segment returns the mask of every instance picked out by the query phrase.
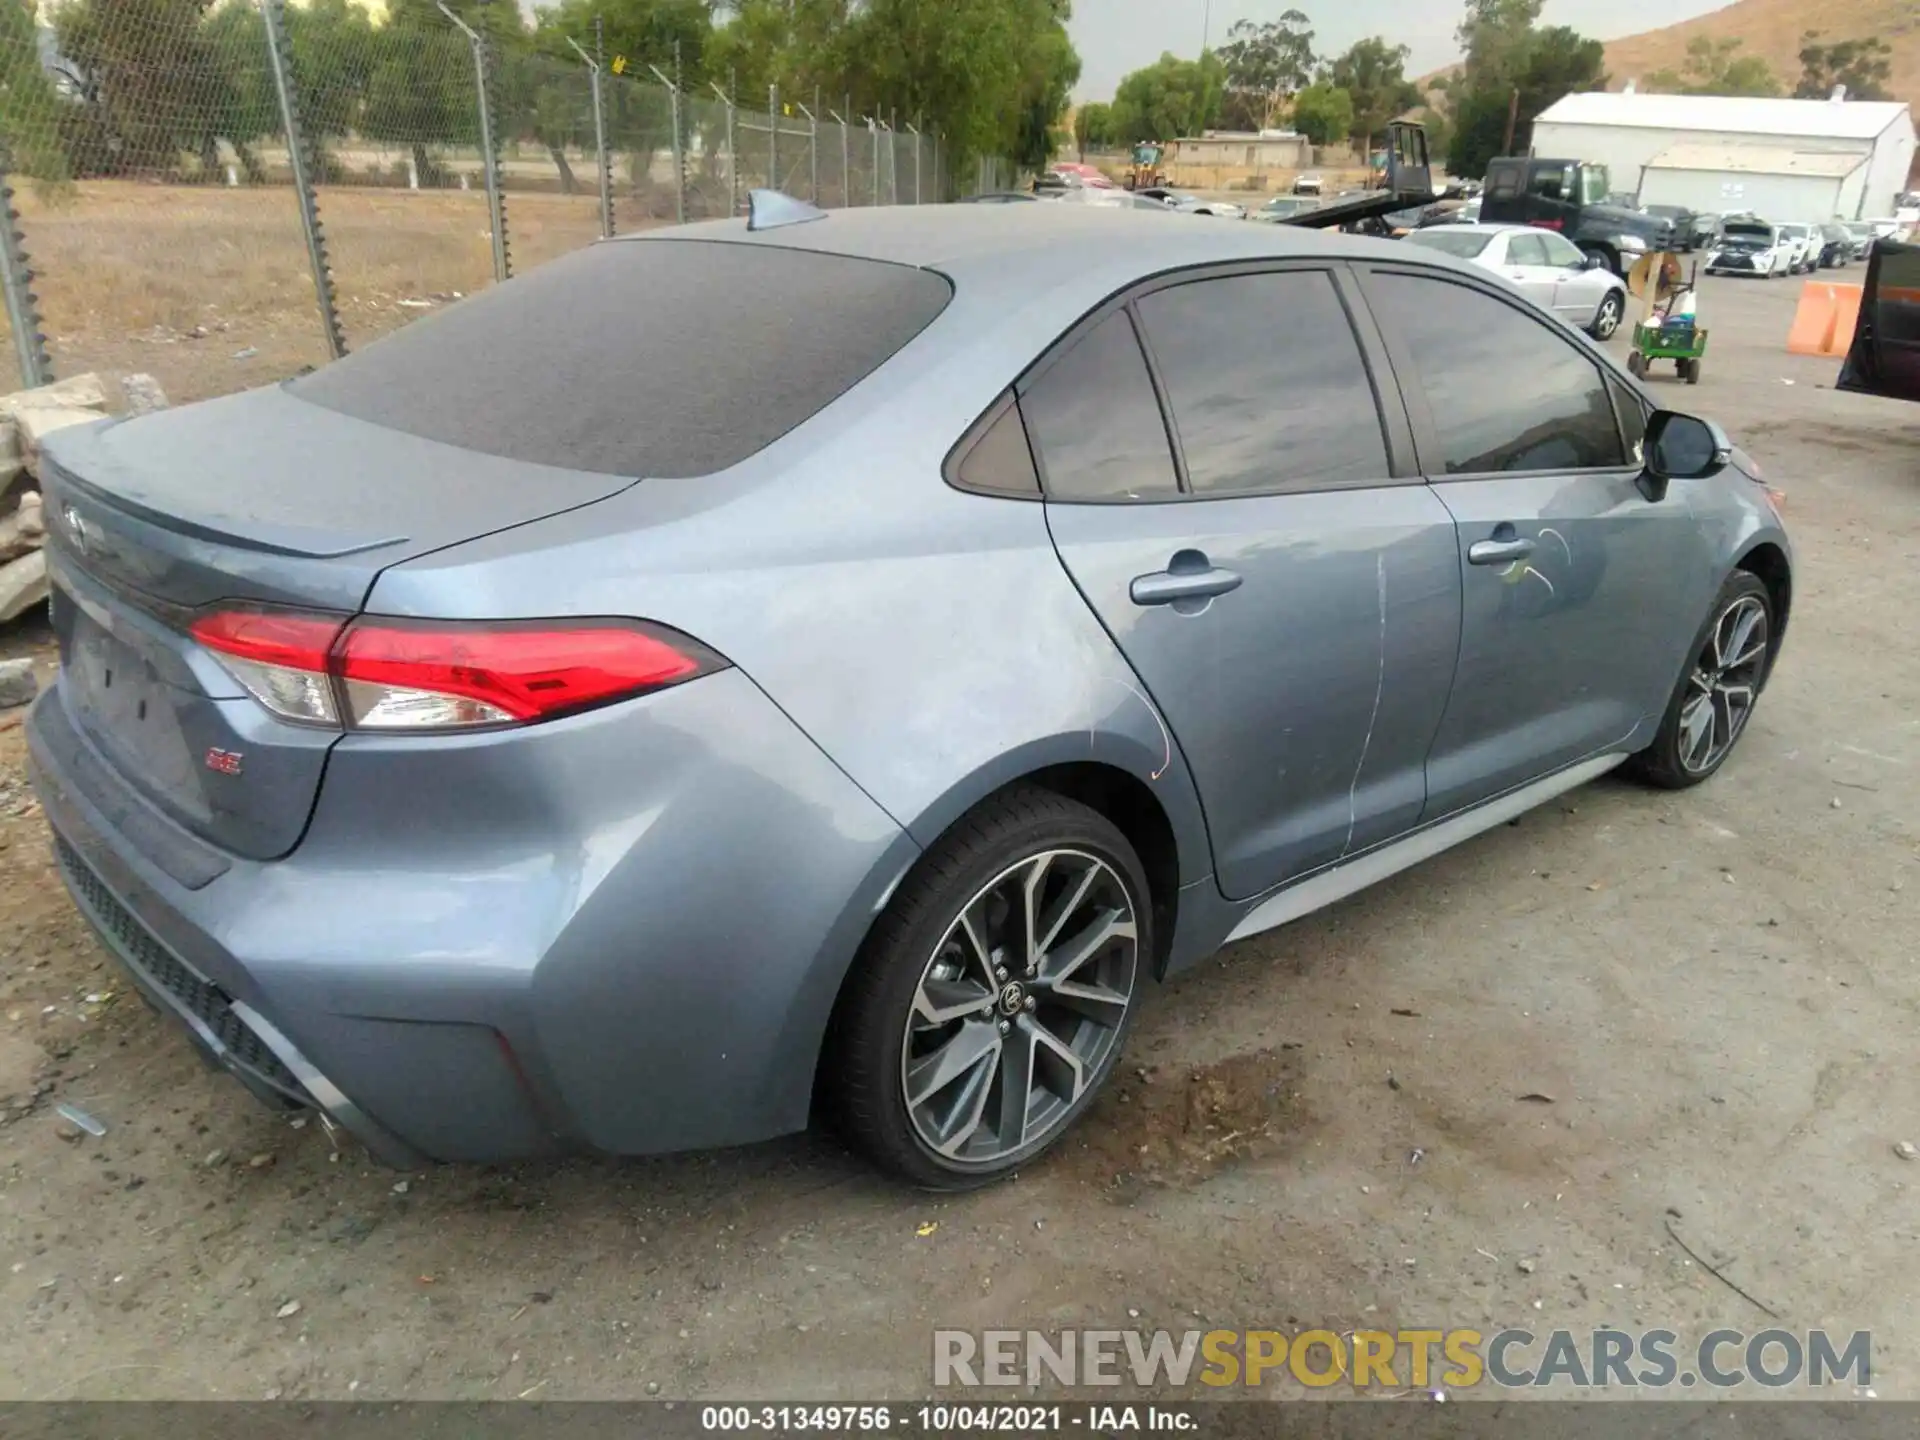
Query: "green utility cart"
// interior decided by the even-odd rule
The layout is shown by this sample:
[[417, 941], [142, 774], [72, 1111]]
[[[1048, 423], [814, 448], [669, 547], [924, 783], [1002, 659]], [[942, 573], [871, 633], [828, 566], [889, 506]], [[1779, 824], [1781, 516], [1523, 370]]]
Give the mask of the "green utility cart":
[[1664, 319], [1657, 316], [1636, 325], [1632, 341], [1633, 349], [1628, 358], [1628, 369], [1638, 378], [1647, 378], [1655, 361], [1670, 360], [1675, 361], [1679, 378], [1689, 385], [1697, 384], [1710, 333], [1691, 318]]

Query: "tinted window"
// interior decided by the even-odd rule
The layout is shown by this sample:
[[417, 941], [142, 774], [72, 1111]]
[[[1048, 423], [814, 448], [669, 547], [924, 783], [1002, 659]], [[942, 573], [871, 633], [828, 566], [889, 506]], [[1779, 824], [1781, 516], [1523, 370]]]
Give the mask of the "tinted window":
[[1463, 259], [1471, 259], [1483, 253], [1493, 237], [1489, 233], [1463, 230], [1425, 230], [1408, 236], [1405, 243], [1417, 245]]
[[1129, 317], [1121, 310], [1098, 324], [1040, 376], [1020, 401], [1031, 439], [1040, 459], [1049, 497], [1067, 500], [1112, 500], [1165, 497], [1179, 493], [1161, 410]]
[[1331, 486], [1386, 479], [1389, 469], [1378, 410], [1356, 339], [1330, 277], [1324, 271], [1239, 276], [1176, 286], [1147, 295], [1137, 305], [1164, 381], [1193, 491], [1201, 494]]
[[1040, 486], [1019, 410], [1010, 403], [996, 421], [974, 442], [961, 461], [954, 479], [961, 488], [991, 493], [1031, 497], [1039, 496]]
[[482, 453], [562, 468], [645, 477], [701, 475], [726, 468], [761, 450], [864, 379], [938, 315], [952, 295], [949, 283], [929, 270], [766, 245], [650, 239], [599, 244], [571, 253], [406, 328], [289, 385], [294, 396], [372, 423]]
[[1608, 390], [1599, 367], [1572, 342], [1505, 303], [1462, 285], [1398, 275], [1377, 275], [1372, 282], [1384, 309], [1408, 343], [1439, 439], [1446, 475], [1621, 466], [1624, 462], [1621, 438]]
[[1548, 200], [1559, 201], [1567, 196], [1567, 171], [1563, 169], [1543, 169], [1535, 172], [1531, 179], [1529, 187], [1534, 194]]
[[1533, 233], [1512, 234], [1508, 238], [1508, 264], [1520, 266], [1545, 266], [1548, 262], [1546, 248], [1539, 235]]

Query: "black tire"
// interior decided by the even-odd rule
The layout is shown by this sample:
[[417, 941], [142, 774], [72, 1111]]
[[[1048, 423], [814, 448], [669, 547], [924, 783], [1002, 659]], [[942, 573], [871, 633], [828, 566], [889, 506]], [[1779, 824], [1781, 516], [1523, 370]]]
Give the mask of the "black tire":
[[1701, 372], [1701, 361], [1696, 358], [1684, 361], [1681, 368], [1682, 378], [1687, 385], [1692, 386], [1698, 384]]
[[[870, 931], [835, 1007], [823, 1073], [828, 1112], [849, 1141], [880, 1167], [922, 1189], [944, 1191], [972, 1189], [1004, 1178], [1050, 1149], [1085, 1114], [1117, 1062], [1151, 974], [1153, 943], [1151, 891], [1137, 854], [1120, 829], [1087, 805], [1036, 787], [1019, 787], [994, 797], [961, 819], [920, 859]], [[1080, 1093], [1032, 1141], [983, 1162], [941, 1156], [923, 1137], [908, 1107], [906, 1072], [916, 997], [963, 912], [998, 878], [1023, 862], [1062, 849], [1099, 860], [1124, 888], [1135, 922], [1129, 1003]], [[998, 1059], [988, 1068], [1003, 1076]]]
[[[1770, 674], [1776, 621], [1770, 592], [1755, 575], [1738, 570], [1723, 585], [1708, 616], [1695, 637], [1653, 743], [1628, 761], [1628, 772], [1657, 788], [1680, 790], [1699, 785], [1717, 773], [1738, 744]], [[1703, 764], [1690, 763], [1684, 752], [1683, 713], [1702, 692], [1695, 676], [1721, 622], [1737, 607], [1746, 607], [1757, 600], [1766, 620], [1766, 646], [1751, 673], [1752, 697], [1725, 747]]]
[[1590, 256], [1598, 256], [1603, 259], [1608, 270], [1615, 275], [1625, 278], [1621, 260], [1617, 252], [1604, 246], [1582, 247], [1584, 253]]
[[1649, 372], [1649, 365], [1646, 357], [1636, 349], [1628, 356], [1627, 367], [1632, 375], [1638, 379], [1645, 380]]

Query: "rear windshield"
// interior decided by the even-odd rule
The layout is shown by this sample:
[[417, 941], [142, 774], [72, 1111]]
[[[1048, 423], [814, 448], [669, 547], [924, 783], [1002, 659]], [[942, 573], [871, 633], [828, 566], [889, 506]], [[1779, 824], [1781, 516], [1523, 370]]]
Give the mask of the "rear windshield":
[[952, 297], [950, 284], [936, 273], [901, 265], [759, 244], [681, 240], [605, 242], [577, 251], [420, 321], [289, 385], [304, 400], [382, 426], [494, 456], [583, 471], [647, 477], [698, 476], [722, 470], [760, 451], [871, 374], [937, 316]]
[[1415, 232], [1406, 238], [1406, 242], [1437, 250], [1462, 259], [1471, 259], [1482, 253], [1490, 242], [1491, 234], [1475, 232], [1453, 232], [1431, 229]]

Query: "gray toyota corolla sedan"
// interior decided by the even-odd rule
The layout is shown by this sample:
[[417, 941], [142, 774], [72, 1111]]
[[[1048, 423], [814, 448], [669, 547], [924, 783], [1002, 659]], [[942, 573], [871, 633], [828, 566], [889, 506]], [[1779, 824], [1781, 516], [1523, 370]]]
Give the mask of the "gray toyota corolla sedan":
[[34, 773], [72, 896], [150, 998], [262, 1100], [318, 1109], [391, 1162], [496, 1160], [578, 1149], [632, 1154], [758, 1141], [831, 1114], [874, 1159], [920, 1186], [961, 1187], [1007, 1173], [1053, 1144], [1098, 1094], [1156, 980], [1385, 877], [1621, 764], [1667, 788], [1711, 777], [1741, 737], [1779, 649], [1792, 592], [1789, 542], [1756, 468], [1709, 423], [1669, 413], [1584, 338], [1495, 279], [1432, 251], [1275, 226], [1172, 225], [1153, 215], [1045, 205], [844, 212], [791, 225], [722, 221], [594, 245], [284, 385], [54, 437], [45, 471], [61, 676], [30, 719]]

